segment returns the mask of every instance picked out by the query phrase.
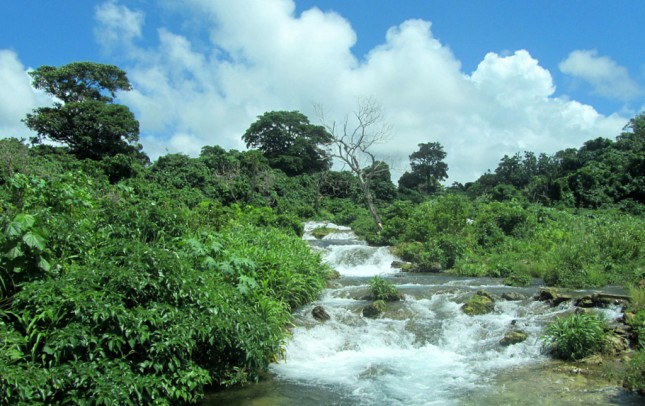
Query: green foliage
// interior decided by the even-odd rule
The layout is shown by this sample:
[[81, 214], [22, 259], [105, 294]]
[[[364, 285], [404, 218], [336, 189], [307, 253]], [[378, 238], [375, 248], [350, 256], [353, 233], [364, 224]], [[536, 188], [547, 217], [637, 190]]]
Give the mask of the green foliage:
[[401, 178], [399, 185], [399, 189], [416, 189], [424, 193], [429, 194], [437, 192], [441, 187], [440, 182], [447, 178], [448, 165], [443, 161], [446, 155], [441, 144], [437, 142], [431, 143], [423, 143], [419, 144], [419, 150], [410, 155], [410, 165], [412, 170], [410, 173], [406, 172]]
[[326, 170], [331, 166], [331, 159], [323, 147], [331, 143], [332, 137], [323, 127], [310, 124], [308, 118], [299, 112], [274, 111], [265, 113], [252, 124], [242, 137], [248, 148], [258, 148], [269, 161], [271, 167], [281, 170], [290, 175], [295, 175], [318, 172]]
[[645, 274], [642, 264], [644, 258], [645, 220], [638, 216], [630, 216], [613, 211], [597, 212], [568, 212], [515, 201], [491, 201], [480, 199], [473, 202], [458, 192], [453, 192], [416, 205], [398, 202], [383, 210], [384, 228], [375, 241], [395, 245], [395, 253], [404, 259], [415, 263], [420, 270], [433, 271], [439, 263], [443, 269], [458, 275], [502, 277], [506, 284], [524, 286], [532, 283], [533, 278], [543, 278], [548, 285], [572, 287], [596, 287], [608, 284], [635, 282]]
[[401, 299], [401, 296], [397, 289], [395, 285], [380, 277], [376, 276], [369, 280], [370, 289], [372, 298], [377, 301], [381, 300], [386, 302], [391, 301], [397, 301]]
[[116, 66], [87, 62], [74, 62], [61, 67], [43, 66], [29, 73], [33, 79], [33, 86], [37, 89], [42, 89], [66, 103], [93, 100], [105, 102], [111, 102], [118, 90], [131, 90], [131, 86], [125, 73]]
[[43, 107], [35, 109], [33, 114], [28, 114], [24, 121], [27, 126], [39, 134], [31, 141], [38, 144], [44, 138], [63, 143], [68, 146], [71, 152], [81, 159], [87, 158], [97, 160], [110, 156], [121, 154], [136, 156], [146, 163], [148, 158], [141, 152], [142, 146], [138, 144], [139, 134], [139, 124], [130, 110], [125, 106], [112, 103], [117, 90], [130, 90], [131, 86], [124, 72], [115, 66], [83, 62], [78, 62], [59, 67], [43, 66], [30, 73], [33, 78], [34, 87], [44, 90], [61, 101], [54, 103], [54, 107]]
[[544, 154], [537, 155], [525, 151], [523, 156], [518, 153], [511, 157], [504, 155], [494, 173], [487, 173], [467, 187], [468, 193], [474, 196], [489, 196], [496, 200], [518, 199], [520, 195], [531, 202], [554, 206], [588, 208], [594, 209], [614, 207], [620, 207], [630, 211], [639, 206], [629, 205], [625, 206], [623, 202], [628, 200], [642, 205], [645, 201], [645, 170], [645, 161], [643, 157], [645, 133], [645, 113], [632, 118], [625, 127], [624, 132], [613, 141], [605, 138], [597, 138], [586, 142], [578, 149], [572, 148], [560, 151], [551, 156]]
[[631, 390], [636, 391], [642, 395], [645, 394], [645, 350], [640, 349], [628, 362], [625, 371], [622, 377], [624, 386]]
[[593, 354], [599, 353], [605, 350], [607, 346], [607, 340], [606, 323], [595, 314], [576, 313], [561, 318], [547, 326], [544, 337], [545, 343], [555, 357], [567, 360], [578, 360]]
[[46, 240], [42, 231], [35, 227], [36, 220], [34, 216], [22, 212], [5, 224], [0, 224], [3, 228], [2, 238], [0, 240], [0, 300], [11, 295], [24, 283], [40, 278], [50, 271], [51, 266], [46, 257]]
[[16, 173], [20, 173], [25, 171], [28, 165], [29, 157], [29, 150], [23, 140], [19, 140], [15, 138], [6, 138], [4, 139], [0, 139], [0, 184], [4, 183], [7, 179], [11, 177]]
[[[206, 199], [203, 194], [190, 188], [177, 188], [136, 178], [112, 185], [98, 170], [96, 178], [79, 169], [44, 178], [17, 172], [1, 185], [0, 238], [3, 291], [0, 319], [0, 403], [177, 404], [198, 402], [206, 385], [229, 386], [252, 380], [272, 361], [281, 356], [293, 308], [315, 298], [323, 287], [329, 270], [301, 239], [302, 223], [292, 215], [265, 208], [226, 206]], [[84, 167], [71, 162], [55, 163], [56, 155], [46, 154], [52, 165]]]

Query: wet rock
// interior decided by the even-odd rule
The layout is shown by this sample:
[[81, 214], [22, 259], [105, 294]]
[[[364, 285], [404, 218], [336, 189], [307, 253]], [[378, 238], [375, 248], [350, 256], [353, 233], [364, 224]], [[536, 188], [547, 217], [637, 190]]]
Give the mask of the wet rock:
[[333, 280], [340, 279], [341, 275], [339, 271], [335, 270], [329, 270], [326, 274], [326, 279], [329, 280]]
[[478, 291], [461, 307], [462, 311], [470, 316], [486, 314], [492, 312], [494, 309], [495, 302], [492, 296], [488, 292], [482, 291]]
[[519, 330], [514, 330], [506, 333], [500, 342], [500, 345], [507, 346], [519, 343], [524, 341], [528, 338], [528, 334], [526, 332]]
[[568, 295], [561, 292], [554, 288], [543, 288], [538, 292], [537, 296], [537, 300], [547, 302], [552, 306], [556, 306], [564, 302], [569, 301], [573, 299], [571, 295]]
[[608, 347], [609, 353], [615, 356], [620, 355], [626, 352], [629, 348], [629, 339], [621, 335], [615, 333], [611, 333], [607, 339], [608, 343]]
[[317, 306], [311, 311], [312, 315], [316, 320], [324, 322], [330, 320], [330, 316], [322, 306]]
[[433, 262], [426, 267], [424, 269], [425, 272], [438, 273], [443, 271], [443, 267], [442, 267], [441, 263], [437, 262]]
[[630, 300], [628, 296], [602, 293], [595, 293], [593, 294], [587, 295], [577, 298], [574, 303], [577, 307], [588, 308], [605, 308], [611, 305], [615, 305], [626, 306]]
[[362, 312], [363, 316], [369, 318], [375, 318], [381, 315], [385, 311], [386, 307], [386, 303], [381, 300], [377, 300], [365, 307]]
[[574, 301], [575, 306], [585, 308], [598, 307], [597, 304], [592, 295], [587, 295], [589, 296], [584, 296], [577, 299]]
[[402, 264], [400, 269], [405, 272], [418, 273], [439, 273], [443, 271], [442, 265], [438, 262], [434, 262], [426, 265], [422, 265], [417, 263], [412, 263], [406, 262]]
[[397, 269], [401, 269], [405, 266], [408, 266], [412, 264], [410, 262], [396, 260], [391, 263], [391, 267]]
[[501, 295], [502, 299], [510, 301], [519, 301], [527, 299], [527, 296], [523, 294], [516, 292], [506, 292]]
[[578, 361], [579, 364], [592, 365], [602, 365], [604, 361], [602, 356], [599, 354], [595, 354], [584, 358]]

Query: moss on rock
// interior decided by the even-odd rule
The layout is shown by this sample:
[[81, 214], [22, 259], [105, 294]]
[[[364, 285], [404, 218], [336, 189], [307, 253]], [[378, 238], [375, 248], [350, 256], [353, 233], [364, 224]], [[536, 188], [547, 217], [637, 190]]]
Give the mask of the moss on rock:
[[462, 307], [462, 311], [470, 316], [486, 314], [492, 312], [494, 309], [495, 302], [493, 298], [489, 293], [482, 291], [477, 291]]

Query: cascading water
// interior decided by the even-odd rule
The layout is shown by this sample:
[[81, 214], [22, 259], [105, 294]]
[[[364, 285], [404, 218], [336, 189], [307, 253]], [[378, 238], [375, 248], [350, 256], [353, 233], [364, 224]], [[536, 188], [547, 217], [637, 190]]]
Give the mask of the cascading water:
[[[306, 225], [304, 238], [316, 249], [322, 250], [324, 260], [341, 274], [341, 278], [333, 283], [318, 301], [298, 310], [293, 335], [287, 345], [285, 359], [270, 366], [272, 378], [250, 391], [233, 394], [231, 398], [220, 397], [220, 404], [257, 404], [241, 400], [258, 399], [259, 404], [296, 405], [413, 405], [500, 404], [499, 384], [495, 381], [498, 374], [546, 362], [540, 338], [545, 324], [559, 314], [570, 310], [564, 305], [554, 308], [531, 299], [538, 288], [513, 288], [502, 285], [495, 279], [471, 279], [450, 277], [437, 274], [407, 274], [391, 268], [394, 258], [386, 247], [370, 247], [357, 239], [350, 229], [342, 227], [319, 241], [310, 234], [317, 226], [336, 227], [330, 224], [310, 223]], [[402, 301], [389, 304], [383, 316], [375, 319], [363, 317], [361, 311], [370, 302], [364, 299], [369, 293], [369, 279], [377, 275], [395, 284], [404, 297]], [[479, 316], [468, 316], [461, 311], [462, 304], [479, 289], [497, 295], [510, 292], [522, 293], [527, 299], [511, 301], [498, 300], [492, 313]], [[520, 343], [504, 346], [499, 343], [506, 333], [518, 329], [528, 333], [528, 339]], [[526, 400], [526, 392], [518, 394], [516, 402], [505, 399], [510, 404], [550, 404], [548, 394], [534, 394], [546, 402]], [[311, 311], [316, 306], [322, 306], [332, 318], [325, 322], [314, 320]], [[610, 309], [605, 311], [608, 318], [617, 317], [619, 311]]]

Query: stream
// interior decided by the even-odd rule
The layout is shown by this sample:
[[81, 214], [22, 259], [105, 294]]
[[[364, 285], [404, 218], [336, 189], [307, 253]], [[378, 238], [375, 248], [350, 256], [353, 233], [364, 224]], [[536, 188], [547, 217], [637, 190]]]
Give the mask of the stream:
[[[607, 404], [628, 405], [642, 404], [642, 398], [625, 391], [606, 381], [584, 374], [571, 373], [572, 367], [549, 359], [543, 352], [541, 337], [546, 324], [557, 316], [571, 311], [571, 304], [565, 303], [556, 307], [532, 299], [540, 286], [521, 288], [504, 286], [500, 280], [491, 278], [463, 278], [438, 274], [404, 273], [390, 266], [395, 259], [386, 247], [371, 247], [356, 238], [351, 229], [320, 223], [306, 223], [304, 237], [314, 249], [321, 250], [324, 260], [341, 274], [341, 278], [332, 282], [317, 301], [296, 311], [292, 338], [287, 342], [285, 359], [270, 366], [270, 371], [259, 383], [207, 396], [203, 405], [515, 405]], [[370, 302], [364, 299], [369, 293], [369, 279], [377, 275], [394, 283], [405, 300], [389, 304], [385, 314], [375, 319], [363, 317], [361, 311]], [[467, 316], [461, 310], [462, 304], [479, 289], [499, 297], [511, 292], [523, 295], [521, 300], [496, 300], [494, 313], [478, 316]], [[520, 343], [504, 346], [499, 343], [506, 333], [516, 328], [528, 333], [528, 339]], [[334, 227], [337, 231], [319, 241], [310, 232], [321, 225]], [[314, 319], [311, 312], [315, 306], [322, 306], [332, 318], [322, 323]], [[608, 320], [621, 317], [621, 309], [617, 307], [600, 310]]]

